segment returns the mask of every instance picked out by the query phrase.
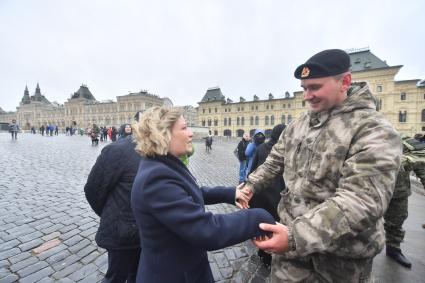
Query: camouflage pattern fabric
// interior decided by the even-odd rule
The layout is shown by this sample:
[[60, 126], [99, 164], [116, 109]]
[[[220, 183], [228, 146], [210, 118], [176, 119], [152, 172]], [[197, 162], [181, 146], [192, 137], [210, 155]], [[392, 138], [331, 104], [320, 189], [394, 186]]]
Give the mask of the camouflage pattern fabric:
[[[296, 244], [295, 250], [281, 255], [274, 255], [271, 278], [273, 282], [299, 282], [295, 280], [289, 280], [291, 272], [279, 263], [294, 262], [308, 259], [311, 272], [320, 277], [319, 266], [326, 266], [330, 277], [322, 276], [325, 281], [333, 282], [330, 278], [345, 277], [344, 282], [359, 282], [360, 277], [365, 276], [364, 282], [368, 282], [368, 265], [357, 263], [365, 261], [372, 262], [373, 257], [382, 250], [385, 240], [383, 224], [383, 215], [389, 204], [393, 191], [402, 153], [401, 139], [389, 122], [375, 108], [374, 101], [366, 83], [353, 83], [348, 92], [348, 96], [342, 105], [317, 114], [307, 113], [291, 123], [283, 132], [278, 142], [273, 148], [265, 163], [249, 176], [248, 180], [254, 187], [254, 193], [265, 187], [277, 174], [283, 174], [287, 189], [278, 206], [278, 212], [283, 224], [291, 227]], [[350, 259], [352, 264], [346, 266], [345, 261]]]
[[386, 244], [400, 250], [400, 244], [404, 241], [405, 231], [401, 228], [408, 215], [408, 197], [411, 193], [410, 173], [413, 171], [425, 187], [425, 144], [421, 144], [417, 141], [411, 138], [405, 137], [407, 138], [403, 138], [403, 150], [402, 165], [398, 173], [394, 193], [388, 208], [384, 216], [385, 222], [384, 226], [386, 238]]

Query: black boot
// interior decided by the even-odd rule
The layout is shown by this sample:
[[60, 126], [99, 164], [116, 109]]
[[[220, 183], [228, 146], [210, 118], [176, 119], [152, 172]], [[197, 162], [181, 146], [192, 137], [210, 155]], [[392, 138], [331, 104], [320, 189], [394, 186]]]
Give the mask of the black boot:
[[402, 254], [401, 250], [391, 246], [386, 246], [386, 255], [388, 256], [397, 262], [401, 265], [408, 268], [411, 268], [412, 265], [410, 261]]
[[422, 224], [422, 228], [424, 228], [425, 230], [425, 224]]

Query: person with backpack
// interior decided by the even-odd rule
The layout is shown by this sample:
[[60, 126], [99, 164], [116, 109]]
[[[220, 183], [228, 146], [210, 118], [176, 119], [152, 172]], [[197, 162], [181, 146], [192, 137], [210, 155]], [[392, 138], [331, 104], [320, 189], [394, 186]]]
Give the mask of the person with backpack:
[[405, 232], [401, 227], [408, 216], [408, 198], [411, 194], [411, 189], [410, 174], [412, 170], [420, 180], [425, 189], [425, 144], [413, 138], [407, 137], [403, 137], [403, 154], [399, 171], [397, 177], [394, 192], [384, 217], [385, 222], [384, 225], [386, 240], [386, 255], [404, 267], [411, 268], [412, 264], [403, 254], [400, 247], [401, 242], [404, 240]]
[[245, 151], [245, 155], [247, 158], [246, 163], [247, 161], [246, 173], [245, 180], [247, 179], [248, 175], [251, 171], [252, 164], [255, 152], [257, 147], [265, 142], [265, 135], [263, 130], [258, 130], [258, 128], [255, 132], [251, 142], [248, 145]]

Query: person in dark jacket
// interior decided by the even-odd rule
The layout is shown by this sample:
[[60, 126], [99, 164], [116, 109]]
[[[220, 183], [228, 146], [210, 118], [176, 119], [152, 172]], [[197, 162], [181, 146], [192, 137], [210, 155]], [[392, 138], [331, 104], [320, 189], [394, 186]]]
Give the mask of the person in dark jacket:
[[130, 135], [132, 135], [132, 128], [130, 124], [125, 124], [121, 125], [119, 132], [119, 139], [122, 139], [128, 137]]
[[130, 136], [115, 143], [110, 144], [104, 148], [90, 172], [87, 182], [84, 188], [85, 194], [88, 202], [94, 211], [100, 218], [100, 224], [95, 238], [97, 245], [108, 250], [108, 268], [103, 282], [111, 282], [115, 283], [128, 282], [135, 282], [140, 252], [140, 243], [138, 229], [130, 205], [131, 189], [137, 172], [141, 157], [135, 151], [135, 144]]
[[237, 157], [239, 161], [240, 165], [239, 172], [239, 183], [245, 182], [247, 163], [247, 158], [245, 154], [245, 152], [250, 140], [250, 137], [248, 133], [244, 133], [242, 138], [237, 147]]
[[263, 130], [261, 130], [257, 129], [255, 132], [253, 137], [251, 141], [248, 145], [245, 151], [245, 155], [247, 159], [246, 162], [247, 162], [246, 175], [246, 179], [251, 171], [252, 164], [255, 153], [257, 147], [265, 142], [265, 135]]
[[[253, 196], [249, 203], [251, 208], [263, 208], [269, 212], [273, 216], [278, 223], [280, 221], [277, 211], [278, 204], [280, 200], [281, 196], [281, 192], [285, 189], [285, 184], [282, 175], [278, 175], [273, 181], [268, 188]], [[274, 127], [271, 134], [270, 139], [266, 142], [259, 145], [256, 149], [253, 159], [251, 170], [249, 173], [253, 172], [259, 166], [264, 163], [272, 148], [276, 143], [285, 127], [282, 123]], [[258, 254], [264, 264], [268, 267], [271, 265], [271, 261], [272, 259], [271, 255], [259, 249]]]
[[208, 261], [207, 250], [214, 250], [223, 248], [255, 237], [264, 235], [258, 225], [263, 221], [270, 223], [275, 223], [273, 217], [266, 211], [262, 209], [246, 209], [227, 214], [214, 214], [205, 211], [204, 205], [224, 202], [234, 203], [241, 207], [240, 202], [248, 201], [239, 199], [246, 197], [239, 191], [234, 188], [217, 187], [213, 188], [199, 187], [196, 179], [179, 158], [192, 150], [192, 142], [193, 134], [186, 124], [185, 120], [177, 108], [153, 107], [145, 111], [142, 118], [135, 126], [134, 130], [137, 142], [136, 150], [143, 156], [132, 190], [132, 207], [141, 236], [141, 255], [137, 278], [137, 283], [161, 283], [165, 282], [182, 283], [213, 283], [214, 279]]

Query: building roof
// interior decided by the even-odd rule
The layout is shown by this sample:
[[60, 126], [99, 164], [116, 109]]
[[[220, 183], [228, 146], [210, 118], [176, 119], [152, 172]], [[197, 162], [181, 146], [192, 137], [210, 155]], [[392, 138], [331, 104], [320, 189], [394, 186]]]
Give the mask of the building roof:
[[71, 97], [71, 99], [75, 99], [82, 98], [90, 100], [96, 100], [95, 98], [90, 91], [86, 85], [82, 84], [77, 92], [74, 93]]
[[202, 102], [223, 101], [224, 103], [225, 99], [225, 98], [221, 91], [219, 87], [215, 87], [213, 88], [209, 88], [204, 96], [201, 101]]
[[0, 113], [6, 113], [1, 107], [0, 108]]
[[351, 65], [350, 70], [353, 72], [369, 70], [374, 69], [385, 68], [390, 67], [387, 63], [376, 56], [368, 49], [370, 48], [364, 48], [362, 49], [355, 49], [347, 50], [347, 54], [348, 53], [350, 57]]

